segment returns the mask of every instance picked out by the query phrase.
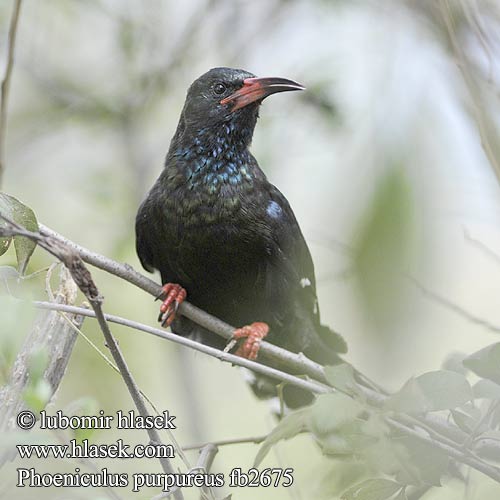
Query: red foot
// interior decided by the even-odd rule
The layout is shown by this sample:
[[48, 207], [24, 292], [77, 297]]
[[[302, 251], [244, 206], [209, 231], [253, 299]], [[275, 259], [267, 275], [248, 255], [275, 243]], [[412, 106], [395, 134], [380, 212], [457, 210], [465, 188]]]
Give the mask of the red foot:
[[163, 327], [168, 327], [174, 321], [178, 308], [186, 298], [187, 294], [186, 290], [178, 284], [168, 283], [162, 287], [163, 291], [162, 295], [158, 298], [163, 298], [163, 301], [160, 307], [160, 314], [158, 319]]
[[245, 338], [245, 341], [240, 345], [235, 354], [242, 357], [252, 360], [256, 359], [260, 348], [260, 344], [263, 338], [265, 338], [269, 331], [269, 327], [266, 323], [260, 322], [255, 322], [250, 325], [244, 326], [235, 330], [233, 334], [233, 339], [240, 339]]

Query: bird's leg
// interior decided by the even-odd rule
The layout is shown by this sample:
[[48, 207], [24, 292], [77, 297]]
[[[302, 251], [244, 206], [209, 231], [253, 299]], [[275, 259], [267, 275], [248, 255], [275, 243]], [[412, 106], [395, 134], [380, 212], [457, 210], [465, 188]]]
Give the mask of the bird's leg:
[[243, 343], [238, 348], [235, 354], [242, 357], [252, 360], [256, 359], [260, 348], [260, 344], [263, 338], [265, 338], [269, 331], [269, 326], [263, 322], [255, 322], [250, 325], [244, 326], [235, 330], [233, 334], [233, 340], [244, 339]]
[[187, 296], [187, 291], [178, 284], [172, 283], [166, 283], [162, 288], [163, 292], [158, 298], [164, 299], [160, 307], [160, 313], [158, 319], [163, 327], [169, 327], [174, 320], [178, 309]]

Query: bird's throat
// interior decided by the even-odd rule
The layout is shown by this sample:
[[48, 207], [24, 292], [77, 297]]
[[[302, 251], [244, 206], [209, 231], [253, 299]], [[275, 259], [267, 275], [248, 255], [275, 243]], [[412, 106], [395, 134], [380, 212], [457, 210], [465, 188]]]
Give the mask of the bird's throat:
[[240, 129], [237, 133], [231, 123], [225, 123], [216, 129], [203, 129], [187, 140], [185, 136], [181, 146], [176, 149], [175, 155], [182, 168], [185, 180], [190, 189], [205, 189], [212, 193], [218, 193], [223, 187], [232, 187], [236, 189], [241, 186], [252, 182], [257, 167], [248, 149], [253, 129], [247, 134]]

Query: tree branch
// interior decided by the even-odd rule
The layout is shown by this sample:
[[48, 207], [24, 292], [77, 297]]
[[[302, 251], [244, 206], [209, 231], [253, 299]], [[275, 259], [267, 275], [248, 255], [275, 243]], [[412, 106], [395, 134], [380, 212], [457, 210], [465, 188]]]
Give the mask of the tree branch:
[[[104, 314], [104, 320], [125, 326], [135, 330], [139, 330], [164, 339], [190, 348], [216, 358], [221, 361], [226, 362], [246, 368], [278, 380], [288, 383], [317, 394], [333, 391], [329, 386], [316, 382], [306, 380], [290, 374], [256, 362], [217, 349], [167, 331], [114, 315]], [[78, 314], [84, 316], [96, 318], [95, 312], [76, 306], [68, 306], [61, 304], [54, 304], [49, 302], [35, 301], [34, 305], [42, 309], [46, 309]]]
[[[480, 458], [475, 456], [463, 447], [467, 434], [458, 428], [435, 416], [414, 418], [403, 415], [399, 419], [397, 415], [392, 418], [393, 425], [411, 436], [417, 434], [427, 442], [435, 445], [443, 450], [451, 450], [448, 455], [481, 471], [493, 478], [500, 478], [500, 470], [486, 463]], [[51, 230], [42, 226], [41, 230], [42, 234], [33, 233], [23, 230], [17, 233], [31, 238], [37, 241], [45, 240], [69, 247], [87, 262], [123, 278], [149, 292], [154, 296], [158, 296], [161, 290], [160, 286], [135, 271], [128, 265], [120, 264], [81, 247], [55, 233]], [[291, 353], [264, 341], [261, 346], [262, 351], [279, 365], [284, 366], [296, 373], [305, 373], [323, 384], [326, 380], [322, 366], [310, 360], [303, 355]], [[227, 338], [234, 332], [234, 328], [200, 310], [191, 304], [184, 303], [181, 313], [197, 323]], [[377, 392], [366, 385], [356, 387], [368, 404], [377, 408], [383, 407], [387, 395]], [[257, 370], [262, 370], [262, 365], [238, 358], [236, 363]], [[329, 389], [312, 385], [309, 390], [316, 392], [324, 392]], [[498, 453], [500, 449], [498, 443], [488, 445]], [[232, 356], [216, 350], [220, 360], [224, 356]], [[161, 331], [161, 336], [165, 336], [166, 332]], [[435, 431], [429, 435], [429, 429]], [[190, 340], [183, 338], [183, 343]], [[468, 461], [462, 460], [465, 456]], [[281, 376], [279, 372], [275, 374]]]
[[449, 41], [457, 60], [456, 62], [470, 95], [473, 115], [478, 129], [483, 149], [493, 169], [498, 181], [500, 182], [500, 162], [498, 159], [498, 151], [493, 150], [493, 143], [489, 136], [488, 128], [493, 122], [492, 118], [488, 115], [487, 111], [477, 91], [477, 84], [474, 79], [474, 75], [470, 68], [462, 46], [457, 36], [452, 8], [448, 0], [439, 0], [438, 4]]
[[[215, 457], [218, 452], [218, 447], [212, 443], [208, 443], [201, 448], [199, 452], [199, 457], [197, 463], [187, 474], [208, 473]], [[216, 500], [210, 487], [206, 486], [201, 488], [201, 500]], [[176, 494], [174, 493], [180, 488], [177, 485], [168, 491], [155, 496], [152, 500], [162, 500]]]
[[402, 432], [406, 435], [409, 435], [431, 446], [436, 447], [442, 451], [448, 456], [479, 471], [488, 476], [500, 484], [500, 469], [485, 462], [478, 457], [474, 456], [469, 450], [463, 449], [464, 450], [457, 449], [456, 445], [452, 446], [437, 440], [430, 436], [425, 435], [418, 431], [410, 429], [402, 424], [397, 419], [389, 418], [387, 420], [390, 426]]
[[188, 451], [192, 450], [201, 449], [209, 445], [213, 445], [218, 447], [222, 446], [238, 444], [248, 444], [246, 443], [255, 444], [259, 444], [266, 439], [267, 435], [259, 436], [243, 438], [227, 439], [218, 441], [214, 441], [210, 443], [200, 443], [183, 447], [183, 451]]
[[[102, 299], [95, 288], [96, 296], [87, 295], [95, 314], [106, 341], [108, 347], [119, 369], [124, 381], [141, 416], [146, 417], [150, 416], [147, 409], [129, 369], [119, 347], [110, 330], [102, 310]], [[151, 443], [158, 445], [162, 443], [158, 432], [155, 428], [147, 429]], [[168, 474], [173, 474], [174, 470], [167, 457], [160, 457], [159, 460], [165, 473]], [[178, 500], [184, 499], [181, 490], [174, 493], [174, 497]]]
[[[77, 252], [68, 246], [52, 238], [28, 231], [23, 228], [13, 221], [3, 215], [0, 216], [8, 222], [7, 228], [0, 228], [0, 233], [7, 236], [16, 234], [25, 236], [35, 241], [43, 248], [62, 262], [70, 272], [75, 283], [89, 301], [111, 353], [140, 415], [147, 419], [149, 414], [139, 390], [117, 343], [112, 334], [103, 312], [102, 307], [103, 299], [96, 286], [88, 269]], [[159, 460], [165, 474], [173, 474], [174, 470], [168, 458], [162, 456]], [[161, 445], [161, 439], [157, 430], [153, 428], [147, 430], [151, 443]], [[183, 500], [182, 490], [178, 490], [174, 494], [175, 500]]]
[[[161, 293], [160, 285], [134, 270], [130, 265], [118, 263], [106, 257], [91, 251], [71, 241], [49, 228], [40, 224], [40, 231], [42, 235], [50, 236], [76, 250], [84, 261], [101, 269], [124, 279], [156, 297]], [[325, 377], [323, 367], [307, 358], [302, 354], [295, 354], [263, 341], [259, 352], [273, 365], [292, 372], [304, 374], [321, 383], [328, 383]], [[229, 339], [235, 329], [185, 301], [179, 309], [180, 313], [213, 332], [225, 338]], [[428, 415], [418, 419], [424, 427], [428, 426], [441, 435], [457, 443], [459, 447], [467, 438], [467, 434], [456, 426], [435, 415]], [[378, 408], [382, 407], [386, 398], [386, 393], [380, 389], [376, 390], [372, 388], [377, 386], [368, 380], [368, 384], [358, 385], [358, 389], [369, 404]], [[492, 440], [482, 443], [482, 450], [489, 455], [500, 456], [500, 445]], [[362, 376], [362, 383], [366, 378]]]
[[[321, 393], [330, 392], [330, 388], [321, 384], [309, 382], [280, 371], [240, 357], [232, 355], [166, 331], [113, 315], [105, 315], [106, 320], [160, 337], [194, 349], [227, 362], [244, 367], [273, 378], [284, 381], [315, 393]], [[490, 477], [500, 482], [500, 470], [486, 463], [479, 457], [475, 456], [449, 437], [444, 437], [432, 428], [432, 424], [423, 419], [402, 415], [398, 415], [388, 420], [392, 427], [398, 430], [403, 430], [406, 434], [439, 448], [449, 456], [469, 465], [486, 474]], [[33, 302], [37, 307], [84, 315], [90, 317], [96, 317], [91, 311], [78, 307], [55, 304], [47, 302]], [[218, 446], [248, 442], [259, 443], [263, 438], [249, 438], [245, 439], [225, 440], [218, 442], [183, 447], [183, 451], [202, 448], [208, 444], [213, 444]], [[420, 431], [413, 429], [414, 426], [421, 427]], [[461, 437], [465, 438], [467, 434], [463, 433]], [[459, 439], [462, 444], [463, 439]]]
[[[32, 355], [42, 350], [46, 351], [48, 363], [44, 371], [43, 377], [51, 386], [51, 398], [57, 390], [67, 367], [77, 335], [75, 329], [82, 325], [85, 316], [77, 314], [71, 314], [65, 319], [51, 310], [46, 310], [37, 315], [33, 326], [16, 358], [10, 374], [8, 383], [0, 389], [0, 432], [7, 432], [16, 428], [15, 417], [21, 410], [27, 408], [23, 396], [26, 388], [30, 381], [28, 366]], [[62, 268], [59, 287], [54, 298], [54, 304], [65, 305], [74, 303], [77, 293], [76, 286], [66, 269]], [[0, 467], [7, 460], [13, 459], [18, 452], [13, 447], [0, 454]]]
[[[89, 250], [71, 241], [44, 225], [40, 224], [40, 235], [50, 237], [71, 248], [78, 253], [83, 261], [105, 271], [121, 278], [135, 285], [155, 297], [161, 296], [162, 290], [161, 286], [147, 277], [134, 270], [132, 266], [119, 263]], [[309, 359], [305, 355], [293, 353], [268, 342], [262, 341], [259, 353], [268, 363], [280, 368], [286, 367], [287, 371], [303, 374], [323, 383], [327, 383], [322, 366]], [[201, 326], [218, 335], [228, 340], [232, 338], [235, 328], [196, 307], [185, 300], [179, 308], [179, 313]]]

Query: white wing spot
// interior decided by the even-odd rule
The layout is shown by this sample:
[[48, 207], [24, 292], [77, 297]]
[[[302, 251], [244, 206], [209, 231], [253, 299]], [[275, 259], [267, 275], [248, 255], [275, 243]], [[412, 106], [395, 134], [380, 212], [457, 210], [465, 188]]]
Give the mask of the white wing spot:
[[310, 286], [311, 286], [311, 281], [307, 278], [303, 278], [300, 280], [300, 284], [302, 288], [304, 288]]
[[271, 200], [268, 205], [266, 211], [269, 216], [273, 218], [277, 218], [281, 216], [282, 210], [279, 204], [273, 200]]

